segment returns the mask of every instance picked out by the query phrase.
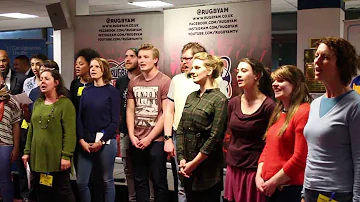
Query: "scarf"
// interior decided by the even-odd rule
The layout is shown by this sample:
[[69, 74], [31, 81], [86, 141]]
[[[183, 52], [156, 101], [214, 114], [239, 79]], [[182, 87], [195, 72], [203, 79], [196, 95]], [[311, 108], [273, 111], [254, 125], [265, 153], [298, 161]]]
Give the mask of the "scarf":
[[10, 99], [9, 90], [8, 90], [6, 85], [5, 84], [1, 84], [3, 85], [0, 85], [0, 113], [0, 122], [1, 122], [3, 117], [4, 111], [4, 107], [6, 102]]

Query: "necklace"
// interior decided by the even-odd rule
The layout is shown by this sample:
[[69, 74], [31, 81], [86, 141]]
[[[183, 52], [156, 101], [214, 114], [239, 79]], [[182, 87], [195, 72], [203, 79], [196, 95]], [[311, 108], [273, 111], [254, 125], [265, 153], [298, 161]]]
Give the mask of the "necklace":
[[50, 120], [55, 118], [54, 115], [54, 113], [55, 105], [54, 105], [51, 111], [48, 115], [48, 118], [45, 124], [46, 125], [42, 125], [42, 117], [41, 114], [39, 118], [40, 118], [39, 122], [41, 129], [45, 129], [47, 128], [50, 121]]
[[287, 113], [288, 111], [289, 110], [282, 109], [283, 114], [284, 113]]

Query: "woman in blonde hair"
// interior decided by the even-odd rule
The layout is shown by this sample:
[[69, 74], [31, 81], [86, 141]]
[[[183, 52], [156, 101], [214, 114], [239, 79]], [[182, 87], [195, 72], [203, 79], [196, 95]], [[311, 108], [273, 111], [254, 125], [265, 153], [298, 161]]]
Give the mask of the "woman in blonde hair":
[[91, 172], [93, 167], [98, 166], [102, 176], [104, 191], [104, 202], [114, 202], [115, 198], [115, 190], [113, 174], [115, 157], [117, 152], [116, 135], [116, 130], [119, 124], [120, 108], [120, 93], [116, 88], [109, 84], [111, 81], [111, 74], [108, 62], [102, 58], [93, 58], [90, 63], [90, 77], [94, 80], [94, 84], [84, 89], [80, 102], [78, 118], [78, 140], [81, 147], [78, 154], [77, 179], [77, 184], [79, 196], [81, 202], [91, 202], [91, 197], [88, 185]]
[[194, 55], [194, 61], [190, 72], [194, 82], [200, 85], [200, 90], [193, 92], [188, 96], [177, 131], [177, 151], [179, 163], [179, 174], [183, 176], [182, 180], [188, 202], [206, 202], [219, 201], [222, 188], [223, 157], [222, 148], [222, 140], [226, 128], [227, 98], [219, 89], [214, 86], [215, 80], [220, 74], [223, 67], [223, 63], [220, 58], [208, 54], [203, 51]]
[[260, 157], [256, 179], [257, 188], [267, 196], [267, 202], [300, 202], [302, 186], [304, 179], [304, 175], [307, 153], [307, 144], [303, 134], [303, 131], [308, 119], [310, 107], [310, 103], [312, 99], [306, 84], [304, 75], [296, 66], [286, 65], [280, 67], [271, 74], [274, 81], [272, 85], [274, 91], [275, 97], [278, 101], [273, 113], [270, 119], [267, 131], [265, 135], [266, 141], [265, 147]]

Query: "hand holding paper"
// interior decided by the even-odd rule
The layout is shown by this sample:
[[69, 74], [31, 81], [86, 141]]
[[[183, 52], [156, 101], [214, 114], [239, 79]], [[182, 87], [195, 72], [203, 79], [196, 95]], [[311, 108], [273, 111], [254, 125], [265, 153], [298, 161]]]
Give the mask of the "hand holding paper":
[[33, 103], [33, 101], [25, 94], [27, 93], [20, 93], [22, 94], [12, 95], [10, 96], [21, 105], [25, 104], [26, 105]]

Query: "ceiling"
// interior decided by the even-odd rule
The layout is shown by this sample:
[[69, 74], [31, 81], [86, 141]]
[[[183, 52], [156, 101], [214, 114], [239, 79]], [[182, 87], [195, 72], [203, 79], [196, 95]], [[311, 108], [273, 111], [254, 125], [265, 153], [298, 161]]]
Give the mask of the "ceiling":
[[[47, 14], [45, 5], [58, 2], [61, 0], [0, 0], [0, 13], [20, 12], [23, 13], [36, 15], [40, 18], [28, 19], [12, 19], [4, 17], [0, 17], [0, 30], [11, 30], [44, 27], [51, 27], [51, 23]], [[153, 9], [151, 10], [137, 7], [128, 4], [129, 0], [80, 0], [89, 2], [89, 6], [90, 15], [105, 14], [114, 14], [153, 11], [161, 11], [161, 9]], [[216, 4], [246, 1], [257, 1], [255, 0], [162, 0], [164, 1], [173, 4], [175, 8], [203, 5]], [[271, 0], [272, 12], [295, 12], [297, 9], [297, 0]], [[360, 0], [346, 0], [346, 9], [353, 8], [360, 8]], [[138, 1], [145, 1], [143, 0], [135, 0]]]

